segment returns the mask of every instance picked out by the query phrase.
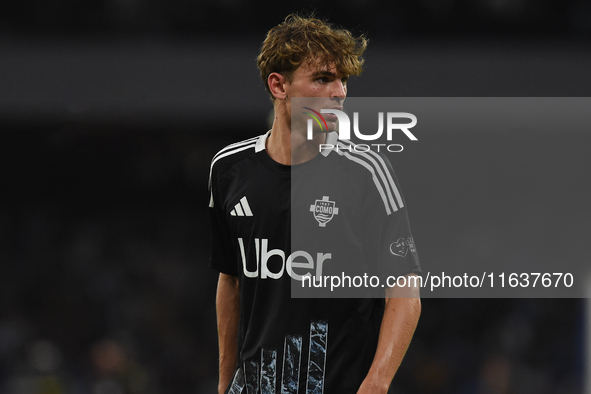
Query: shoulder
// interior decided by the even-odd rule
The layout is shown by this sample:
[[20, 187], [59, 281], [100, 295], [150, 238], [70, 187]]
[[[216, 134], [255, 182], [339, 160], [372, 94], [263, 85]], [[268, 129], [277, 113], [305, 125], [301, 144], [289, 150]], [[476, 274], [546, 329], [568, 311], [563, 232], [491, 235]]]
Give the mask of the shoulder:
[[221, 175], [237, 163], [250, 156], [256, 155], [257, 143], [260, 145], [261, 138], [264, 144], [264, 135], [262, 135], [234, 143], [227, 146], [220, 150], [213, 156], [210, 167], [210, 182], [213, 174]]
[[391, 162], [383, 152], [377, 152], [372, 150], [366, 145], [359, 145], [347, 140], [339, 140], [334, 143], [330, 152], [330, 156], [341, 162], [341, 164], [362, 173], [366, 176], [385, 176], [388, 174], [393, 177], [394, 173]]
[[333, 132], [328, 135], [323, 154], [334, 158], [338, 158], [342, 163], [349, 163], [353, 167], [357, 167], [364, 168], [368, 170], [380, 170], [393, 172], [392, 166], [386, 155], [380, 150], [376, 151], [370, 146], [366, 144], [357, 144], [349, 140], [342, 140], [338, 139], [338, 134]]
[[338, 140], [329, 154], [335, 156], [349, 168], [352, 174], [356, 174], [366, 180], [367, 184], [376, 191], [379, 198], [383, 203], [385, 210], [388, 215], [404, 207], [404, 203], [398, 183], [391, 164], [386, 155], [382, 152], [377, 152], [367, 149], [367, 145], [357, 145], [351, 141], [343, 140]]

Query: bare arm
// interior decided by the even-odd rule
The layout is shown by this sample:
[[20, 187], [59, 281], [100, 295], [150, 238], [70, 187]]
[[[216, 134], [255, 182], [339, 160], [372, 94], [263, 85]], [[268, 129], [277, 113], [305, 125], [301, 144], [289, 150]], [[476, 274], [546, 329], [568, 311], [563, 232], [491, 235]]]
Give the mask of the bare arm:
[[[377, 349], [370, 369], [357, 394], [374, 393], [386, 393], [402, 361], [414, 333], [421, 312], [420, 293], [418, 287], [408, 287], [404, 288], [395, 287], [386, 289], [386, 304], [383, 319], [381, 325]], [[417, 275], [411, 274], [406, 278]]]
[[240, 299], [238, 282], [238, 278], [227, 274], [220, 273], [218, 283], [216, 300], [219, 349], [219, 376], [218, 393], [223, 394], [230, 383], [235, 369], [238, 351], [237, 346], [237, 336], [240, 312]]

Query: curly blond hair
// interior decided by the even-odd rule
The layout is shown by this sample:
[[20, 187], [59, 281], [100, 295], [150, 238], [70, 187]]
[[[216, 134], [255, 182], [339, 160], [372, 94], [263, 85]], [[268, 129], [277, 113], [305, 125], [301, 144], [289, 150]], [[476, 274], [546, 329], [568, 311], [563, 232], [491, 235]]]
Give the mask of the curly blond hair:
[[361, 75], [364, 60], [362, 56], [367, 46], [368, 40], [362, 35], [355, 37], [348, 30], [337, 28], [328, 22], [317, 19], [313, 16], [303, 17], [296, 14], [291, 14], [286, 17], [285, 21], [269, 31], [261, 46], [260, 54], [257, 58], [257, 65], [260, 71], [260, 75], [266, 89], [274, 100], [268, 85], [268, 78], [271, 73], [276, 72], [281, 74], [290, 82], [292, 81], [293, 73], [304, 61], [318, 60], [322, 63], [327, 64], [334, 63], [338, 71], [346, 75]]

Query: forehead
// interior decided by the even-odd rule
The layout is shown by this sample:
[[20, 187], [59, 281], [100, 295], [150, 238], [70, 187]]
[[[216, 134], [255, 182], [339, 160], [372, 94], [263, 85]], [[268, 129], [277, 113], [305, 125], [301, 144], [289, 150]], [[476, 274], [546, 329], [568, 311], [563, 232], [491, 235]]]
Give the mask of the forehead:
[[305, 61], [300, 65], [296, 71], [298, 73], [301, 75], [310, 76], [330, 74], [338, 77], [342, 77], [347, 75], [339, 71], [334, 61], [328, 61], [321, 59], [316, 58]]

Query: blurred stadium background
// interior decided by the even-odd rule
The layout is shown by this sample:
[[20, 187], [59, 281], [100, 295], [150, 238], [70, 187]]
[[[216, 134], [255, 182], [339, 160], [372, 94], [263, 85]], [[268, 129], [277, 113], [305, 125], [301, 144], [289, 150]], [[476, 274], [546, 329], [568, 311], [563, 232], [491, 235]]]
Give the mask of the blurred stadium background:
[[[209, 239], [206, 205], [209, 162], [214, 153], [228, 143], [263, 133], [271, 106], [259, 81], [254, 59], [265, 33], [292, 11], [312, 10], [303, 3], [283, 4], [249, 0], [50, 0], [25, 0], [0, 3], [0, 157], [4, 203], [0, 207], [0, 394], [34, 394], [213, 393], [216, 387], [217, 357], [214, 299], [217, 275], [207, 268]], [[588, 96], [591, 89], [591, 0], [422, 0], [418, 1], [342, 0], [315, 6], [318, 15], [359, 32], [367, 32], [370, 41], [365, 74], [350, 83], [351, 96]], [[558, 129], [554, 135], [514, 135], [512, 147], [491, 135], [458, 135], [435, 136], [394, 163], [410, 206], [411, 220], [422, 262], [435, 265], [438, 260], [476, 259], [499, 252], [519, 261], [589, 260], [588, 152], [591, 136]], [[422, 320], [395, 383], [399, 393], [556, 393], [585, 393], [585, 302], [575, 299], [424, 299]], [[497, 207], [484, 206], [480, 196], [489, 194], [492, 182], [500, 200]]]

